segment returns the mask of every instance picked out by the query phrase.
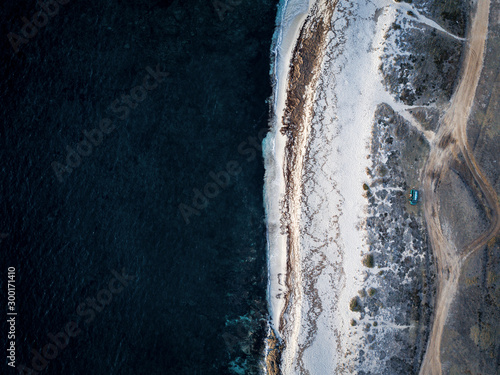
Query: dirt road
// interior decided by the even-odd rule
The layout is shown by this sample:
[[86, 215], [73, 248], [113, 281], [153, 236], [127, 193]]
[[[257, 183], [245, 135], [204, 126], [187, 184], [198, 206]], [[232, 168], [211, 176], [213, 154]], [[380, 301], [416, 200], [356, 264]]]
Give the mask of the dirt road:
[[[430, 155], [423, 173], [424, 185], [424, 212], [432, 247], [437, 264], [438, 274], [438, 284], [433, 325], [426, 353], [420, 371], [420, 375], [442, 375], [442, 369], [440, 357], [441, 341], [443, 331], [451, 304], [456, 293], [462, 265], [466, 258], [486, 245], [486, 243], [500, 231], [500, 204], [496, 193], [480, 169], [469, 146], [466, 133], [468, 120], [482, 69], [485, 45], [488, 29], [488, 21], [490, 0], [478, 0], [477, 8], [469, 35], [462, 76], [458, 88], [453, 96], [449, 107], [432, 142]], [[467, 166], [483, 194], [484, 204], [491, 209], [490, 227], [463, 249], [457, 249], [453, 244], [448, 242], [441, 229], [439, 214], [439, 203], [436, 191], [437, 184], [441, 175], [447, 171], [449, 162], [460, 153], [463, 155]]]

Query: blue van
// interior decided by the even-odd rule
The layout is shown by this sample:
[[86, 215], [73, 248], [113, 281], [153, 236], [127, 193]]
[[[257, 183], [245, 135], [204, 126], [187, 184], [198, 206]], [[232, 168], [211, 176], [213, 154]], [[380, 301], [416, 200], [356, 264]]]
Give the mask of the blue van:
[[416, 205], [418, 202], [419, 197], [419, 193], [418, 190], [414, 189], [411, 189], [409, 196], [409, 203], [412, 205]]

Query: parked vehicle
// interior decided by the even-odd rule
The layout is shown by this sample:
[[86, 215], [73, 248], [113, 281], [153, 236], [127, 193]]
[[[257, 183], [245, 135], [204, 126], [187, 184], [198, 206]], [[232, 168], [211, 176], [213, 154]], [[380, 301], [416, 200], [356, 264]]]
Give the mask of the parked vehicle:
[[418, 190], [414, 189], [411, 189], [409, 196], [409, 203], [412, 205], [416, 205], [418, 202], [419, 197], [419, 193]]

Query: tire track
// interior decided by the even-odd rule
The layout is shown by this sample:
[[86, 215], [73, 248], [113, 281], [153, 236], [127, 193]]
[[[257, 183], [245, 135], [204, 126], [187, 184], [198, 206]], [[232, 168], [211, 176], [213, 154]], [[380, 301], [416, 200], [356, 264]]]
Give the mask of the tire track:
[[[488, 31], [488, 21], [490, 0], [478, 0], [476, 12], [474, 16], [464, 63], [464, 72], [457, 89], [451, 100], [450, 105], [440, 125], [438, 132], [431, 145], [431, 151], [424, 172], [424, 191], [426, 199], [424, 203], [424, 212], [432, 248], [437, 262], [438, 274], [438, 282], [436, 306], [433, 325], [426, 352], [419, 375], [442, 375], [440, 352], [442, 335], [451, 305], [455, 296], [462, 266], [464, 262], [470, 255], [484, 247], [488, 241], [500, 231], [500, 205], [495, 191], [479, 167], [467, 141], [467, 124], [482, 69], [486, 39]], [[492, 212], [490, 227], [461, 251], [448, 242], [442, 232], [439, 216], [439, 203], [436, 191], [440, 176], [448, 170], [448, 162], [460, 152], [464, 155], [467, 167], [471, 172], [484, 197], [483, 204], [491, 208]]]

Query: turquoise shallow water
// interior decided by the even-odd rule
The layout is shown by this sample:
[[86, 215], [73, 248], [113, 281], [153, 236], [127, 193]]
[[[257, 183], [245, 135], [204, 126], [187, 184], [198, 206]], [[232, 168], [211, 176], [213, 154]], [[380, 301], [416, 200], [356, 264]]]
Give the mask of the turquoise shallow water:
[[[251, 374], [259, 372], [267, 319], [266, 290], [265, 226], [262, 199], [263, 169], [259, 147], [259, 131], [268, 125], [269, 55], [276, 10], [276, 1], [142, 1], [100, 1], [90, 4], [67, 0], [15, 53], [7, 37], [2, 39], [3, 76], [0, 85], [2, 126], [0, 136], [2, 168], [0, 231], [2, 235], [2, 270], [11, 265], [17, 268], [17, 364], [40, 368], [39, 374]], [[32, 2], [6, 1], [2, 7], [2, 36], [12, 32], [22, 36], [23, 17], [30, 18], [41, 9]], [[69, 322], [78, 324], [79, 333], [51, 359], [36, 357]], [[128, 275], [131, 279], [117, 285], [115, 273]], [[179, 205], [191, 208], [188, 221]]]

